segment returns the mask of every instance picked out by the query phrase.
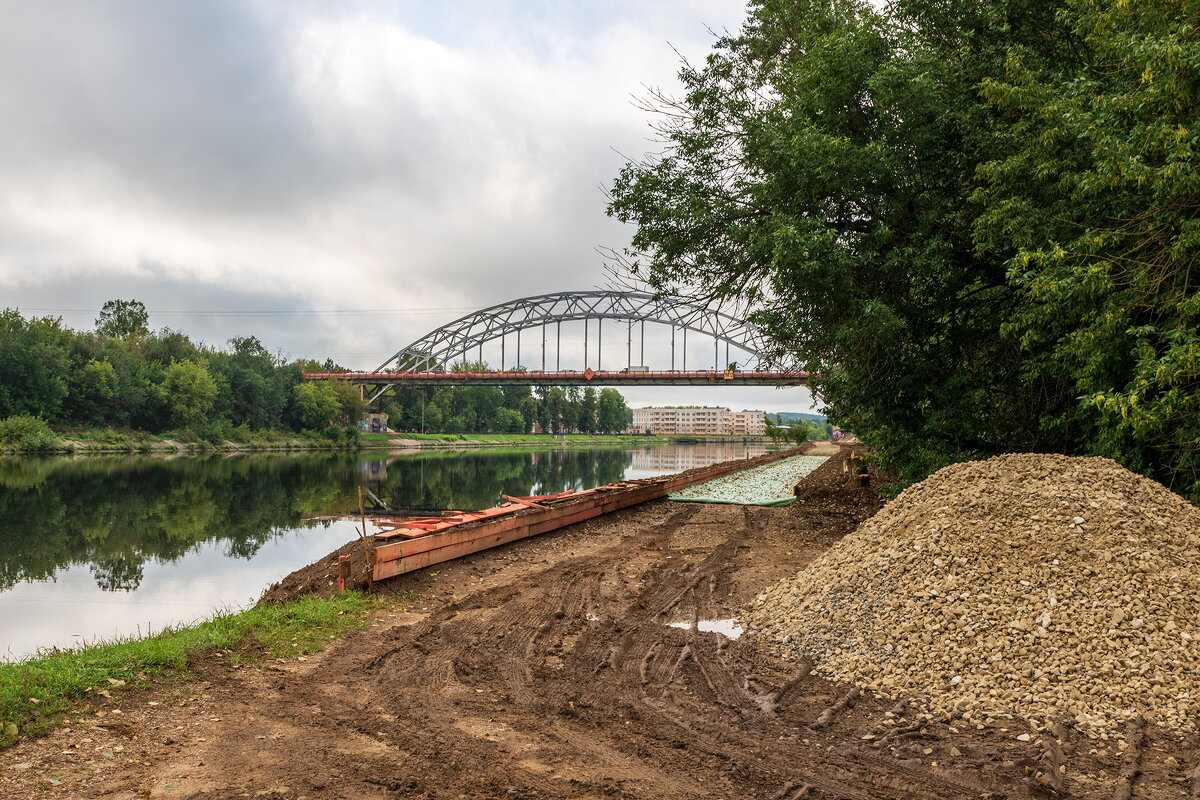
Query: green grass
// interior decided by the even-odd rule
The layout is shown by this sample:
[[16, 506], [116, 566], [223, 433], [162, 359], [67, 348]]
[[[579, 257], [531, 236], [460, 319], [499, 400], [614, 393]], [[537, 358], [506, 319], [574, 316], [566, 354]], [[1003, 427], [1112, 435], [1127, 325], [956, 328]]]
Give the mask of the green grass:
[[[284, 605], [256, 607], [245, 611], [219, 615], [197, 625], [167, 631], [148, 638], [122, 640], [46, 654], [17, 663], [0, 663], [0, 747], [12, 746], [21, 736], [38, 736], [55, 726], [66, 713], [76, 710], [93, 711], [88, 699], [107, 704], [119, 701], [121, 691], [148, 685], [153, 677], [186, 676], [189, 663], [202, 653], [225, 652], [230, 663], [248, 662], [264, 656], [287, 657], [316, 651], [336, 637], [367, 626], [375, 609], [397, 601], [349, 591], [330, 599], [306, 598]], [[107, 691], [111, 698], [98, 694]]]

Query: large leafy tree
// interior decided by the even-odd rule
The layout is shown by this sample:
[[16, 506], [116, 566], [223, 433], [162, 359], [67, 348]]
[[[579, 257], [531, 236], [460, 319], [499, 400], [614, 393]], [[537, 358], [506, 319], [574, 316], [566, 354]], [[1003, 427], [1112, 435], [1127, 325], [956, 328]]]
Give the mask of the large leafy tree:
[[1194, 2], [1156, 0], [1134, 3], [1100, 3], [1071, 0], [1059, 12], [1080, 54], [1068, 71], [1046, 66], [1017, 46], [1010, 49], [1003, 73], [982, 82], [983, 97], [1012, 119], [1011, 136], [1017, 146], [981, 167], [982, 184], [974, 197], [982, 209], [975, 238], [982, 252], [1010, 254], [1009, 283], [1021, 292], [1022, 302], [1007, 322], [1006, 331], [1021, 343], [1023, 384], [1057, 387], [1074, 401], [1043, 418], [1045, 426], [1082, 433], [1089, 451], [1112, 456], [1200, 498], [1200, 262], [1200, 175], [1197, 171], [1200, 138], [1200, 12]]
[[97, 333], [106, 338], [136, 339], [144, 336], [148, 333], [148, 314], [144, 305], [138, 300], [111, 300], [104, 303], [99, 316], [95, 321]]
[[[657, 99], [664, 150], [625, 167], [615, 184], [609, 213], [636, 226], [630, 268], [656, 288], [746, 301], [778, 350], [822, 375], [818, 387], [835, 417], [874, 444], [886, 463], [911, 481], [952, 460], [1011, 450], [1102, 451], [1181, 486], [1187, 469], [1166, 463], [1188, 447], [1195, 465], [1195, 350], [1187, 329], [1194, 331], [1194, 241], [1188, 238], [1195, 213], [1190, 116], [1195, 114], [1195, 36], [1185, 3], [1152, 2], [1140, 8], [1072, 0], [899, 0], [881, 11], [855, 0], [760, 0], [740, 33], [720, 40], [703, 66], [683, 68], [684, 96]], [[1096, 257], [1121, 270], [1150, 241], [1156, 254], [1142, 279], [1105, 282]], [[1152, 422], [1138, 419], [1147, 405], [1137, 387], [1148, 379], [1161, 385]], [[1163, 91], [1142, 93], [1148, 74], [1162, 75]], [[1149, 314], [1128, 314], [1139, 302]]]

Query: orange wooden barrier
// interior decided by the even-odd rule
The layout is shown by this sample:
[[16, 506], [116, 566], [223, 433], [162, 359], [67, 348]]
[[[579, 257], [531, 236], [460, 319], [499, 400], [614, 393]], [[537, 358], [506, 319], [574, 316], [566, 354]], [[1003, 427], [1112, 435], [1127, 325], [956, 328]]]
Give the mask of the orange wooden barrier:
[[623, 508], [664, 497], [671, 492], [727, 474], [796, 455], [795, 451], [780, 451], [746, 461], [720, 464], [686, 475], [624, 481], [584, 491], [516, 498], [500, 506], [475, 512], [446, 512], [444, 516], [386, 521], [386, 529], [373, 536], [373, 580], [381, 580], [513, 541], [553, 530]]

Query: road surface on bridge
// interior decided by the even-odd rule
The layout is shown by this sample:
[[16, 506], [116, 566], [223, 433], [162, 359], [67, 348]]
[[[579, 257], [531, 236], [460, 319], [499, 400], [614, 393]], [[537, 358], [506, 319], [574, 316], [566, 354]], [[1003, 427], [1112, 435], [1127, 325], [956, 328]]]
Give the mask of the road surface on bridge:
[[785, 386], [806, 385], [812, 375], [806, 372], [760, 371], [731, 370], [727, 371], [702, 370], [698, 371], [601, 371], [586, 369], [582, 371], [569, 370], [548, 372], [534, 371], [445, 372], [437, 371], [409, 372], [304, 372], [305, 380], [337, 380], [359, 385], [382, 386], [427, 387], [473, 385], [601, 385], [605, 386], [670, 385]]

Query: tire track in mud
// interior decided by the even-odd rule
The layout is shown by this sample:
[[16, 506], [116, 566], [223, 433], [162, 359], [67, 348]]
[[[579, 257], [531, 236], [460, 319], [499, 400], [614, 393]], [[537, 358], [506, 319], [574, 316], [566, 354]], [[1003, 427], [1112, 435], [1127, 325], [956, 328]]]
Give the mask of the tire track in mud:
[[[696, 622], [730, 603], [730, 589], [741, 551], [768, 529], [770, 510], [745, 508], [715, 548], [666, 552], [668, 542], [699, 510], [689, 503], [642, 538], [641, 558], [630, 558], [631, 541], [620, 542], [600, 557], [564, 562], [516, 585], [473, 594], [416, 627], [373, 666], [376, 689], [391, 696], [397, 715], [423, 717], [437, 744], [429, 759], [451, 747], [462, 762], [478, 770], [549, 797], [579, 797], [589, 792], [644, 797], [695, 797], [701, 792], [724, 797], [765, 797], [788, 784], [809, 787], [807, 797], [881, 798], [979, 797], [985, 786], [876, 753], [861, 754], [860, 730], [838, 717], [819, 738], [806, 727], [829, 702], [828, 684], [760, 652], [750, 643], [696, 630]], [[514, 748], [546, 770], [540, 774], [503, 755]], [[691, 620], [690, 629], [666, 626], [673, 619]], [[856, 745], [853, 754], [842, 754], [838, 745]], [[400, 686], [421, 686], [420, 691], [394, 692]]]

